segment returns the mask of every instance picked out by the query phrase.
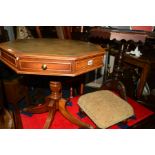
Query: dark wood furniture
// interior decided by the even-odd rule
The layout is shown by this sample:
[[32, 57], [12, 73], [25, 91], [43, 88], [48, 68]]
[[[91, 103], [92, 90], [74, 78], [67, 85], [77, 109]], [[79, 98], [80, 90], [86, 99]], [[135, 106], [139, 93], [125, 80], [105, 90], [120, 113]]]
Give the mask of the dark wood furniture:
[[13, 117], [11, 112], [7, 110], [3, 105], [1, 108], [0, 106], [0, 129], [13, 129], [14, 127], [14, 122]]
[[[146, 80], [146, 78], [147, 78], [150, 67], [150, 62], [147, 60], [139, 58], [136, 58], [132, 56], [128, 55], [124, 53], [123, 62], [125, 62], [129, 64], [134, 65], [137, 67], [138, 67], [142, 68], [142, 72], [140, 78], [136, 95], [136, 98], [139, 99], [141, 97], [142, 93]], [[137, 32], [133, 31], [129, 32], [123, 31], [111, 31], [110, 41], [111, 40], [116, 39], [118, 41], [124, 40], [127, 41], [133, 40], [131, 41], [137, 42], [142, 41], [140, 42], [144, 43], [148, 35], [144, 32]]]
[[[20, 115], [18, 107], [19, 100], [20, 102], [23, 98], [27, 106], [31, 104], [31, 101], [29, 96], [28, 87], [24, 84], [24, 80], [22, 76], [18, 76], [20, 77], [16, 77], [11, 79], [3, 79], [4, 90], [7, 103], [11, 104], [12, 107], [14, 112], [13, 115], [15, 122], [20, 122], [21, 122], [20, 117], [17, 117]], [[22, 128], [22, 124], [17, 124], [15, 123], [15, 128]]]
[[5, 100], [4, 95], [5, 95], [3, 87], [3, 82], [4, 81], [0, 80], [0, 129], [9, 129], [14, 128], [14, 124], [13, 115], [10, 111], [9, 112], [7, 108], [6, 110], [5, 104]]
[[[154, 34], [153, 32], [141, 31], [122, 30], [114, 29], [95, 28], [94, 28], [91, 31], [91, 37], [104, 39], [105, 37], [108, 38], [109, 36], [109, 40], [115, 40], [119, 41], [124, 40], [129, 41], [131, 40], [137, 43], [137, 42], [141, 41], [139, 42], [145, 43], [146, 40], [152, 38], [154, 38]], [[148, 77], [151, 66], [155, 63], [155, 59], [153, 57], [149, 56], [142, 56], [138, 58], [132, 57], [134, 56], [130, 56], [126, 54], [125, 53], [123, 60], [123, 62], [134, 66], [140, 68], [141, 68], [140, 80], [138, 86], [136, 94], [136, 98], [139, 99], [142, 97], [143, 88], [144, 88], [147, 78]], [[98, 43], [102, 44], [101, 42]], [[150, 53], [149, 50], [148, 52]], [[108, 35], [109, 34], [111, 35]]]
[[[135, 31], [124, 29], [120, 29], [106, 28], [98, 27], [96, 28], [92, 28], [90, 31], [90, 37], [97, 38], [101, 38], [101, 39], [106, 37], [107, 39], [109, 36], [109, 39], [111, 35], [112, 39], [113, 37], [117, 37], [117, 40], [120, 40], [124, 38], [124, 39], [129, 40], [131, 39], [131, 41], [134, 37], [134, 41], [137, 42], [140, 40], [143, 42], [145, 42], [145, 39], [148, 38], [153, 38], [155, 35], [155, 33], [154, 32], [142, 31], [137, 31], [133, 30]], [[109, 35], [110, 32], [110, 36]]]
[[[57, 77], [65, 76], [74, 77], [96, 69], [103, 66], [103, 58], [105, 49], [91, 43], [84, 42], [80, 41], [67, 40], [51, 39], [29, 39], [25, 40], [18, 40], [4, 43], [0, 44], [0, 60], [19, 74], [24, 74], [45, 75]], [[62, 98], [61, 86], [61, 82], [56, 78], [56, 80], [50, 81], [50, 87], [51, 93], [46, 99], [45, 104], [35, 107], [30, 111], [39, 113], [48, 111], [49, 113], [48, 117], [45, 123], [44, 128], [49, 128], [50, 125], [54, 117], [56, 110], [60, 110], [61, 113], [72, 122], [82, 127], [89, 128], [90, 126], [80, 121], [72, 116], [65, 108], [66, 100]]]
[[[110, 43], [110, 39], [111, 41], [114, 40], [120, 41], [122, 40], [129, 41], [131, 40], [135, 42], [136, 43], [140, 41], [140, 42], [145, 43], [146, 39], [150, 37], [151, 33], [149, 32], [139, 31], [121, 30], [115, 29], [117, 30], [111, 29], [95, 28], [91, 30], [91, 37], [102, 38], [104, 39], [105, 37], [108, 38], [109, 38], [109, 45]], [[135, 97], [139, 99], [142, 95], [142, 92], [148, 76], [150, 68], [150, 64], [151, 64], [154, 62], [146, 57], [143, 57], [137, 58], [130, 56], [126, 54], [125, 53], [123, 60], [126, 63], [133, 65], [137, 67], [140, 67], [142, 70], [140, 77], [140, 81], [139, 82], [137, 92]], [[110, 53], [106, 55], [109, 56]], [[105, 65], [107, 66], [106, 63]]]
[[139, 42], [140, 41], [144, 43], [146, 39], [148, 36], [148, 34], [144, 32], [129, 31], [121, 31], [115, 30], [114, 32], [114, 30], [110, 32], [111, 34], [110, 38], [111, 40], [114, 39], [119, 40], [123, 40], [123, 39], [127, 41], [129, 40], [133, 40], [135, 42]]
[[147, 78], [149, 74], [151, 66], [151, 64], [155, 63], [155, 59], [154, 61], [150, 61], [152, 60], [145, 58], [147, 57], [142, 57], [136, 58], [125, 54], [124, 59], [123, 61], [128, 64], [132, 65], [136, 67], [141, 68], [141, 71], [139, 83], [137, 88], [136, 97], [138, 99], [140, 99], [142, 95], [143, 89], [147, 80]]

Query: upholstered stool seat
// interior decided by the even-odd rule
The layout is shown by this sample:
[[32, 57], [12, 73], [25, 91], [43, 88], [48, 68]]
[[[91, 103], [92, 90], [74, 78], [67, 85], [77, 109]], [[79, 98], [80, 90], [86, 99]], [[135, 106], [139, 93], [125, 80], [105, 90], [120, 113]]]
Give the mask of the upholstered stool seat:
[[83, 95], [79, 98], [78, 104], [80, 107], [89, 117], [99, 128], [107, 128], [113, 125], [123, 121], [131, 117], [132, 116], [134, 116], [134, 111], [132, 107], [129, 103], [118, 96], [112, 92], [108, 90], [101, 90], [99, 91], [98, 91], [90, 93]]

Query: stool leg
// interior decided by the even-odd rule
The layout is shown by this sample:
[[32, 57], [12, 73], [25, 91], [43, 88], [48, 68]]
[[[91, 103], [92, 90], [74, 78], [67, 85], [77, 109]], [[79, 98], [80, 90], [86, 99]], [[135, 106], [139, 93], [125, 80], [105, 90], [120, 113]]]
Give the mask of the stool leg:
[[83, 95], [84, 93], [84, 83], [81, 83], [80, 86], [80, 95]]

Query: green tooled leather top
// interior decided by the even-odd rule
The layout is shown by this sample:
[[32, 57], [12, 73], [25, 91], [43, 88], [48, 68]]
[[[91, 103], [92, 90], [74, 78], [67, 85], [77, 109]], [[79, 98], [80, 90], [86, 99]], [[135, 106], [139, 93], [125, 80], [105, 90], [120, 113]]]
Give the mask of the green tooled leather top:
[[1, 47], [6, 50], [8, 50], [12, 52], [12, 54], [15, 52], [21, 54], [23, 53], [25, 55], [36, 55], [53, 56], [57, 56], [55, 55], [64, 56], [69, 56], [76, 57], [85, 55], [90, 53], [94, 53], [95, 55], [95, 50], [98, 54], [100, 50], [102, 54], [103, 53], [103, 49], [99, 46], [96, 45], [92, 43], [80, 41], [70, 40], [51, 39], [44, 38], [40, 38], [38, 39], [28, 39], [11, 41], [3, 43], [0, 44], [0, 48]]

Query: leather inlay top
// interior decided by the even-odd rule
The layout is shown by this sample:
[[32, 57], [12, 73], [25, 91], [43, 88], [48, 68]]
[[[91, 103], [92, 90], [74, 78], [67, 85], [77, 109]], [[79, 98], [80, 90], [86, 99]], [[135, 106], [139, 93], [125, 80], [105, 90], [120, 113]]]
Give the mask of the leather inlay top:
[[32, 55], [37, 55], [37, 57], [39, 53], [39, 55], [48, 56], [57, 56], [57, 55], [66, 57], [78, 57], [83, 56], [87, 54], [91, 54], [91, 53], [95, 54], [95, 50], [97, 54], [99, 51], [103, 52], [103, 50], [98, 46], [94, 44], [87, 42], [78, 41], [70, 40], [51, 39], [46, 39], [40, 38], [42, 39], [33, 39], [19, 40], [6, 42], [1, 44], [0, 47], [13, 54], [15, 53], [21, 55], [27, 56]]

